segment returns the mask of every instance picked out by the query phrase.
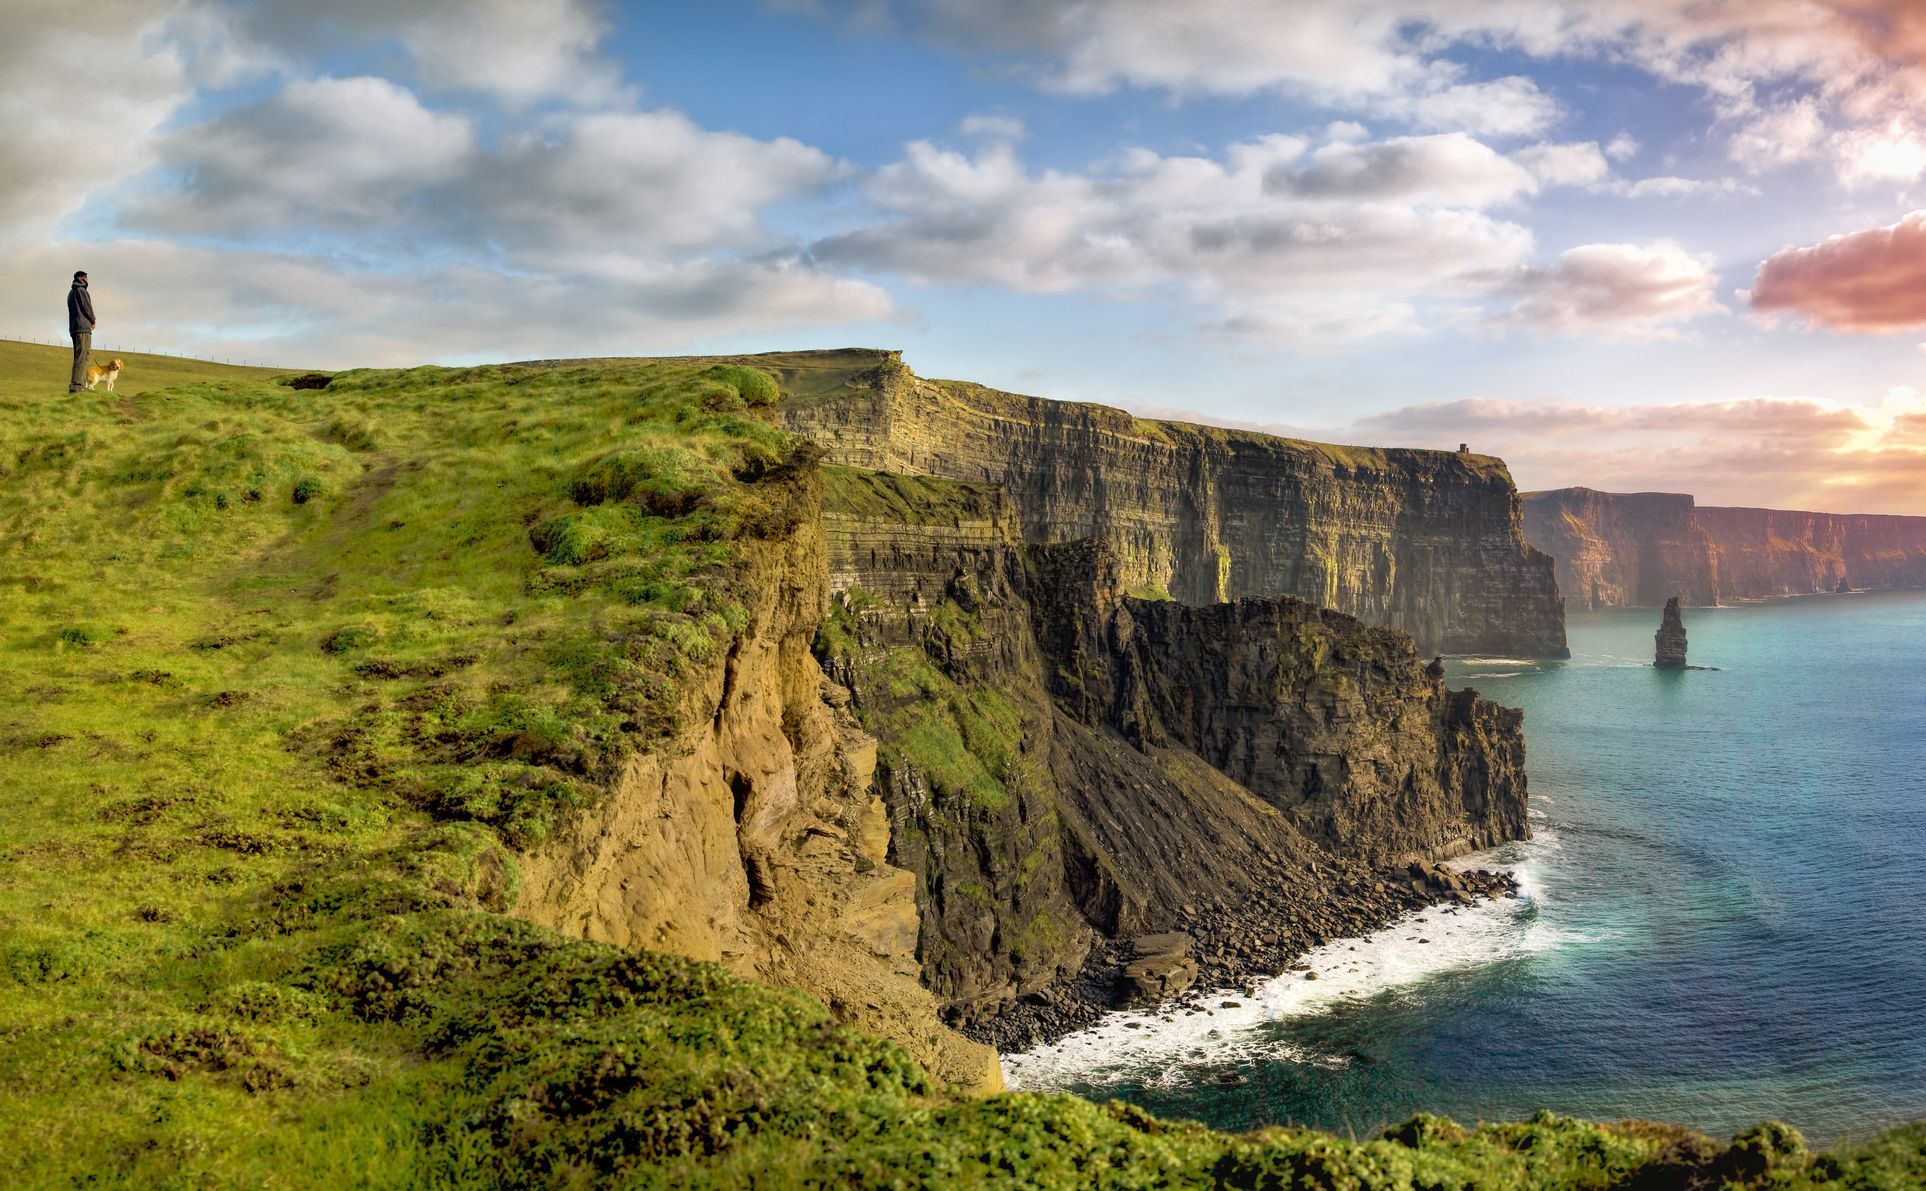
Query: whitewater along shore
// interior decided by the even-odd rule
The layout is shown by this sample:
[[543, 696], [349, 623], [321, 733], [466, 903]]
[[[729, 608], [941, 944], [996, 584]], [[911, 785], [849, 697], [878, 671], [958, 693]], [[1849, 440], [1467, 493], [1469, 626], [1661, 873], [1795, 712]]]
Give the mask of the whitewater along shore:
[[[1238, 989], [1248, 990], [1293, 968], [1308, 951], [1337, 939], [1364, 937], [1417, 910], [1438, 905], [1472, 905], [1480, 898], [1517, 897], [1519, 884], [1513, 873], [1483, 869], [1463, 870], [1417, 859], [1397, 868], [1376, 871], [1321, 863], [1314, 872], [1325, 881], [1321, 896], [1307, 901], [1303, 887], [1280, 872], [1234, 904], [1219, 899], [1181, 907], [1169, 933], [1105, 941], [1092, 948], [1074, 981], [1025, 995], [995, 1019], [956, 1025], [960, 1032], [1005, 1054], [1032, 1050], [1094, 1025], [1107, 1014], [1126, 1008], [1178, 1009]], [[1169, 991], [1149, 996], [1161, 985]]]

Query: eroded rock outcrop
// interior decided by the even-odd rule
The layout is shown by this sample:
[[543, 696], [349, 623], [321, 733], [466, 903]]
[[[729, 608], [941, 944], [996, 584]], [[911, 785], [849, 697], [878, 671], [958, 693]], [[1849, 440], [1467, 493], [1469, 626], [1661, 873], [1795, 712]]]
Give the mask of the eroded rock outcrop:
[[691, 684], [674, 738], [632, 758], [613, 791], [550, 842], [524, 855], [518, 915], [582, 937], [720, 962], [739, 974], [816, 994], [838, 1018], [902, 1042], [948, 1083], [988, 1090], [1001, 1085], [993, 1051], [945, 1028], [920, 974], [917, 874], [889, 863], [890, 829], [886, 807], [874, 788], [877, 745], [848, 709], [849, 693], [826, 676], [811, 651], [829, 599], [819, 481], [812, 472], [796, 481], [790, 496], [804, 511], [793, 532], [745, 547], [747, 623], [724, 654]]
[[856, 371], [850, 353], [838, 353], [838, 383], [821, 382], [783, 403], [785, 424], [820, 441], [833, 461], [863, 469], [997, 484], [1010, 493], [1025, 540], [1043, 545], [1094, 538], [1116, 558], [1125, 587], [1201, 606], [1235, 598], [1291, 596], [1412, 633], [1425, 649], [1565, 656], [1564, 618], [1549, 560], [1524, 541], [1515, 488], [1502, 460], [1468, 453], [1333, 446], [1227, 429], [1135, 418], [1122, 410], [1009, 394], [975, 385], [918, 378], [892, 353], [873, 353], [868, 370]]
[[1660, 627], [1655, 634], [1655, 667], [1662, 669], [1684, 669], [1687, 665], [1687, 635], [1682, 620], [1679, 596], [1672, 596], [1667, 601], [1664, 608]]
[[1693, 605], [1843, 591], [1926, 588], [1926, 517], [1851, 515], [1698, 505], [1689, 494], [1615, 493], [1573, 488], [1523, 495], [1524, 530], [1532, 544], [1555, 558], [1559, 586], [1571, 607], [1656, 606], [1671, 592]]

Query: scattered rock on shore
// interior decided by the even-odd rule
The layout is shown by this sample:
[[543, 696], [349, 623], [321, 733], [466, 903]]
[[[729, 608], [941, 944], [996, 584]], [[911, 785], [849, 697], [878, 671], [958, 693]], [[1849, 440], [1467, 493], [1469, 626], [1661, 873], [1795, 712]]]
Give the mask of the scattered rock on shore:
[[1516, 896], [1517, 881], [1509, 872], [1456, 869], [1415, 857], [1396, 870], [1321, 865], [1322, 886], [1314, 891], [1284, 872], [1258, 886], [1239, 905], [1200, 902], [1179, 909], [1169, 933], [1098, 942], [1075, 977], [1051, 989], [1028, 993], [995, 1017], [956, 1024], [963, 1034], [1009, 1053], [1029, 1050], [1090, 1026], [1114, 1009], [1147, 1007], [1187, 996], [1181, 1007], [1194, 1008], [1201, 994], [1236, 988], [1252, 989], [1280, 972], [1303, 969], [1298, 959], [1308, 951], [1331, 940], [1370, 934], [1411, 911], [1438, 904], [1467, 905], [1482, 897]]

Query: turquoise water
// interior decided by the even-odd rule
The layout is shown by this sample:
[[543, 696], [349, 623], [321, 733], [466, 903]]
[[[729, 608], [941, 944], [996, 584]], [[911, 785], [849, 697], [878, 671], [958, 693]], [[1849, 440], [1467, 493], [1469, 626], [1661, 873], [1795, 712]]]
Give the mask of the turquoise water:
[[1466, 1120], [1519, 1118], [1541, 1107], [1594, 1118], [1645, 1117], [1690, 1124], [1722, 1137], [1764, 1117], [1787, 1119], [1821, 1143], [1862, 1136], [1892, 1122], [1926, 1118], [1926, 593], [1879, 593], [1686, 611], [1692, 662], [1718, 670], [1656, 672], [1648, 664], [1657, 610], [1614, 611], [1573, 617], [1570, 662], [1533, 664], [1497, 659], [1458, 659], [1450, 680], [1525, 710], [1535, 839], [1489, 856], [1519, 870], [1528, 896], [1458, 914], [1436, 910], [1367, 941], [1335, 945], [1311, 957], [1320, 981], [1290, 975], [1211, 1014], [1136, 1015], [1005, 1065], [1013, 1083], [1124, 1099], [1235, 1130], [1288, 1121], [1363, 1134], [1422, 1109]]

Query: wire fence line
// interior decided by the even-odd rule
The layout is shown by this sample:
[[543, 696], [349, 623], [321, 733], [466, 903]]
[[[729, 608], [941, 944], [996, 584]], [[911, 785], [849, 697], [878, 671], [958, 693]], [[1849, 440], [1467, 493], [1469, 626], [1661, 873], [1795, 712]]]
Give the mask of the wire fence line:
[[[227, 357], [203, 357], [190, 355], [171, 350], [121, 346], [116, 348], [97, 347], [92, 350], [96, 354], [110, 354], [116, 351], [138, 354], [160, 355], [199, 362], [213, 363], [252, 367], [275, 367], [250, 360]], [[0, 338], [25, 343], [61, 347], [71, 347], [71, 339], [54, 339], [14, 334], [7, 334]]]

